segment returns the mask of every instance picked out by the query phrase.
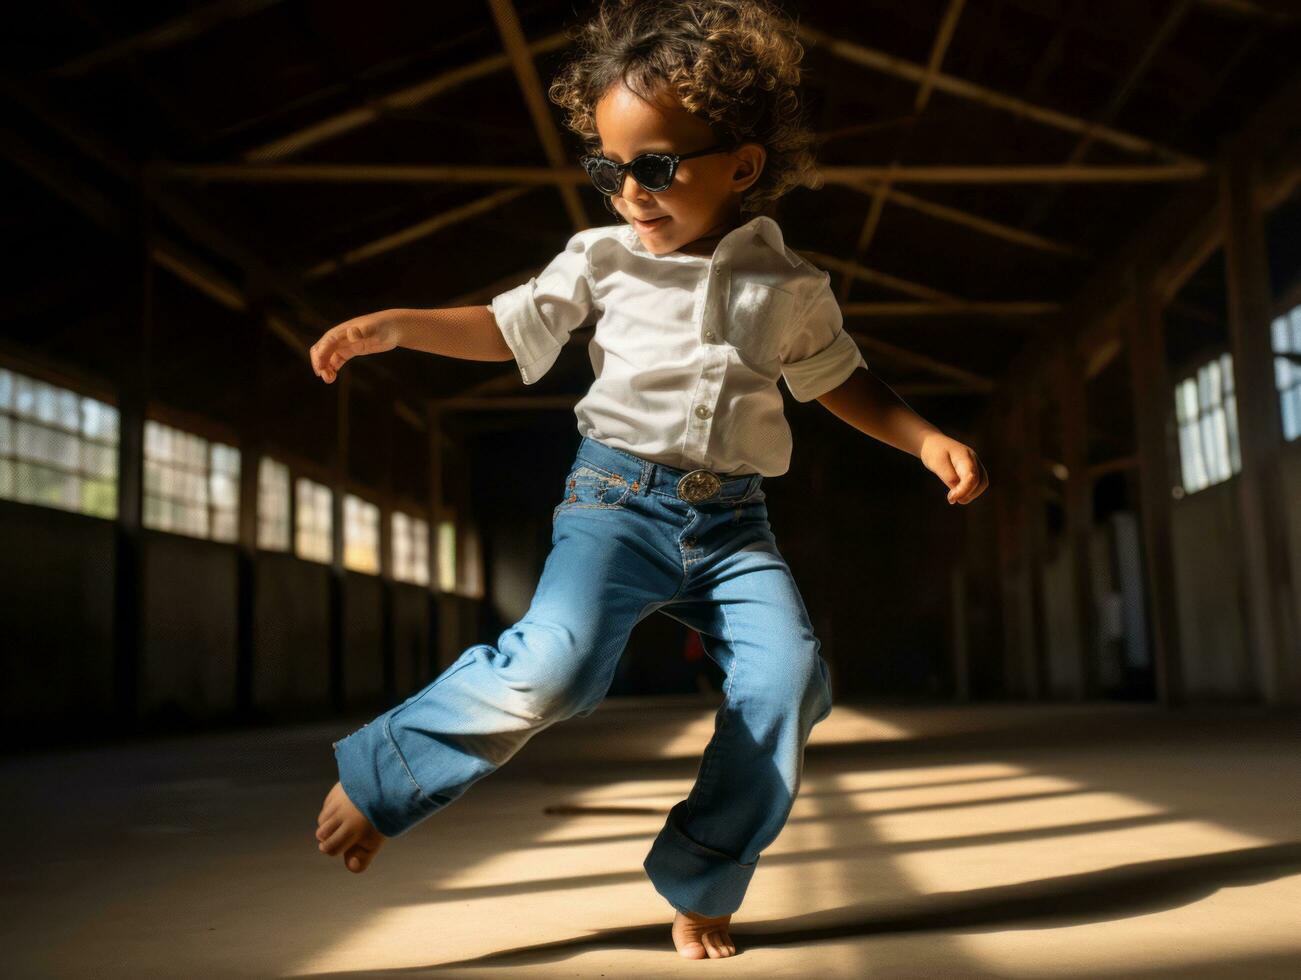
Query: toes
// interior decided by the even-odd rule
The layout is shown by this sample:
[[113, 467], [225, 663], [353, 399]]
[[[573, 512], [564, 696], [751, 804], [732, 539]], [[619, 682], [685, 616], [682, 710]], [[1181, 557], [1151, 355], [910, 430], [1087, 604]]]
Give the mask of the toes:
[[707, 932], [702, 937], [706, 950], [710, 958], [721, 958], [724, 954], [720, 947], [717, 932]]
[[319, 842], [324, 842], [337, 830], [341, 822], [338, 818], [332, 816], [327, 818], [321, 822], [316, 831], [316, 837]]
[[344, 862], [349, 871], [360, 873], [367, 869], [374, 857], [375, 851], [361, 844], [356, 844], [348, 849], [344, 854]]
[[351, 843], [353, 835], [347, 824], [342, 822], [320, 845], [320, 850], [330, 855], [334, 855]]
[[684, 958], [694, 959], [707, 958], [708, 955], [703, 945], [698, 941], [687, 941], [677, 948], [679, 952]]

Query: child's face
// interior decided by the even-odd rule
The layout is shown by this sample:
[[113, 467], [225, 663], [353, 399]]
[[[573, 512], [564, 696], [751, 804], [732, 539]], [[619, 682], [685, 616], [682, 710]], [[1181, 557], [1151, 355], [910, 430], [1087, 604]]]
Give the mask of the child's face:
[[[680, 162], [672, 183], [665, 192], [649, 193], [628, 172], [623, 175], [623, 190], [610, 198], [615, 208], [633, 226], [644, 246], [654, 254], [666, 254], [699, 239], [722, 234], [738, 223], [741, 193], [757, 179], [763, 166], [764, 150], [759, 144], [748, 143], [731, 152], [712, 153]], [[689, 153], [720, 142], [706, 122], [686, 110], [662, 89], [655, 104], [648, 103], [621, 83], [614, 84], [595, 106], [594, 114], [603, 156], [621, 164], [646, 151]], [[638, 219], [662, 219], [646, 226]]]

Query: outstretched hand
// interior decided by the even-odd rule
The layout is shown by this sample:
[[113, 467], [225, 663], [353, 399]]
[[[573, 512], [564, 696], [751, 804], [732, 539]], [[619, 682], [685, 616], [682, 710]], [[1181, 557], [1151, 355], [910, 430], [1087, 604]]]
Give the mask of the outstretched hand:
[[958, 503], [966, 504], [977, 498], [989, 485], [988, 475], [976, 452], [970, 447], [941, 433], [933, 433], [923, 440], [919, 455], [926, 468], [935, 473], [950, 488], [947, 498], [950, 504]]
[[313, 371], [327, 383], [334, 382], [342, 366], [354, 356], [379, 353], [391, 350], [399, 344], [398, 330], [391, 321], [378, 314], [366, 314], [341, 323], [327, 330], [309, 351]]

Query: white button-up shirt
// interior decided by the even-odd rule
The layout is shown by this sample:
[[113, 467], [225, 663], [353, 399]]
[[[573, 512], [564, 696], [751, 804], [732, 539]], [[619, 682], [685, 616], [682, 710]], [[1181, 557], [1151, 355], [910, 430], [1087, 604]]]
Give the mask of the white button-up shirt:
[[574, 328], [596, 323], [587, 351], [596, 376], [586, 395], [574, 406], [580, 434], [679, 469], [705, 468], [724, 476], [758, 473], [771, 478], [789, 469], [792, 441], [777, 380], [781, 376], [797, 401], [809, 401], [838, 386], [866, 361], [844, 326], [827, 274], [785, 247], [778, 224], [762, 215], [724, 235], [711, 256], [650, 253], [630, 225], [609, 225], [579, 231], [536, 277], [493, 298], [491, 308], [526, 385], [534, 383], [551, 368]]

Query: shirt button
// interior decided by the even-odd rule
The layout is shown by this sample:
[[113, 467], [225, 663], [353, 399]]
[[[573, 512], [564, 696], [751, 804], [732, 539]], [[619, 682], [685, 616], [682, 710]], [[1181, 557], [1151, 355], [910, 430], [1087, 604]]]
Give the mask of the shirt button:
[[707, 406], [701, 405], [696, 408], [695, 413], [700, 419], [706, 419], [710, 417], [712, 413], [710, 409]]
[[706, 339], [713, 340], [715, 336], [714, 332], [712, 330], [706, 330], [705, 334]]
[[714, 275], [721, 275], [725, 271], [723, 265], [719, 265], [714, 267]]

